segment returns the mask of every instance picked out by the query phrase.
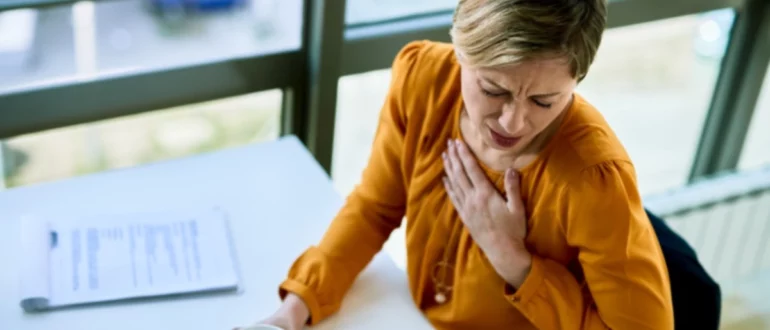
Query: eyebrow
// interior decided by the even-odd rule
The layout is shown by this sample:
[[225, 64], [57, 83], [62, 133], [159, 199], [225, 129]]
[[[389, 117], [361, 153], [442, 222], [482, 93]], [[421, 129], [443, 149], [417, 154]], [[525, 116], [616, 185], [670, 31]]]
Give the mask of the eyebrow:
[[[554, 96], [561, 94], [561, 92], [554, 92], [550, 93], [540, 94], [535, 95], [531, 95], [530, 97], [535, 98], [546, 98]], [[489, 79], [482, 77], [481, 76], [481, 80], [487, 83], [492, 85], [494, 87], [509, 92], [506, 88], [502, 87], [493, 81]]]
[[508, 91], [507, 89], [503, 87], [491, 80], [484, 77], [481, 77], [481, 81], [485, 82], [492, 85], [493, 87], [507, 91]]

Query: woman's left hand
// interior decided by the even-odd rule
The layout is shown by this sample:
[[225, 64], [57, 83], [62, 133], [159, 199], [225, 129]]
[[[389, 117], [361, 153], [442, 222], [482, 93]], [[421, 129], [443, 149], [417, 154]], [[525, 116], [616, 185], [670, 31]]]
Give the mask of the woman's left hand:
[[505, 188], [507, 199], [500, 194], [485, 175], [466, 145], [460, 140], [449, 140], [447, 152], [443, 154], [445, 171], [447, 175], [444, 179], [445, 188], [461, 219], [475, 242], [480, 247], [500, 276], [517, 289], [528, 275], [531, 264], [531, 256], [524, 244], [527, 229], [526, 214], [520, 194], [519, 175], [512, 169], [508, 169], [505, 174]]

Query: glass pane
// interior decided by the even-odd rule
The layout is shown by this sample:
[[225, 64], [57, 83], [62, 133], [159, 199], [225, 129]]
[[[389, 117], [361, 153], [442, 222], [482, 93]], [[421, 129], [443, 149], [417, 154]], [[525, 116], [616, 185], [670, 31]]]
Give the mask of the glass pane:
[[770, 98], [770, 66], [765, 77], [762, 89], [755, 109], [739, 163], [739, 169], [750, 169], [770, 165], [770, 128]]
[[346, 24], [352, 24], [367, 23], [379, 21], [383, 21], [417, 14], [421, 14], [440, 11], [453, 10], [457, 4], [457, 0], [348, 0], [346, 4]]
[[282, 91], [272, 90], [195, 104], [187, 105], [130, 116], [25, 135], [2, 141], [6, 184], [11, 187], [53, 180], [112, 169], [121, 168], [201, 153], [234, 146], [273, 139], [279, 136]]
[[131, 74], [139, 72], [295, 50], [301, 46], [302, 0], [232, 0], [210, 1], [120, 0], [94, 2], [84, 1], [69, 5], [36, 10], [28, 9], [0, 12], [0, 37], [0, 58], [0, 94], [8, 90], [73, 81], [91, 80], [119, 74]]
[[390, 84], [390, 69], [386, 69], [342, 77], [339, 81], [332, 166], [332, 177], [336, 188], [341, 194], [346, 195], [350, 193], [358, 182], [369, 157], [371, 147], [381, 108], [384, 102]]
[[[342, 77], [339, 81], [332, 165], [332, 177], [335, 187], [342, 196], [347, 196], [359, 181], [363, 170], [367, 164], [381, 108], [384, 102], [390, 84], [390, 69], [386, 69]], [[385, 244], [383, 249], [402, 270], [406, 268], [405, 233], [402, 226], [391, 234], [390, 238]]]
[[684, 184], [688, 177], [706, 116], [733, 20], [733, 11], [728, 9], [607, 30], [595, 62], [587, 76], [577, 90], [601, 111], [625, 146], [636, 165], [640, 188], [643, 195], [661, 191]]

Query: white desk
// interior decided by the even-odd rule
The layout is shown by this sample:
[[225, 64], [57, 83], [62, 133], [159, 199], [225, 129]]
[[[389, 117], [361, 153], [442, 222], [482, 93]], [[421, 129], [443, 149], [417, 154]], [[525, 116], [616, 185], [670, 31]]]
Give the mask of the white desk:
[[[342, 202], [327, 176], [296, 138], [288, 137], [278, 141], [128, 169], [114, 171], [0, 192], [0, 330], [55, 329], [101, 330], [106, 329], [230, 329], [234, 326], [249, 324], [272, 313], [278, 306], [277, 286], [284, 278], [292, 262], [304, 249], [318, 241]], [[91, 306], [34, 314], [24, 314], [19, 305], [19, 268], [23, 257], [20, 253], [19, 216], [30, 213], [53, 218], [59, 215], [83, 215], [213, 205], [223, 206], [229, 213], [243, 285], [242, 292]], [[428, 329], [432, 328], [414, 306], [408, 292], [406, 277], [387, 256], [380, 254], [360, 276], [343, 304], [341, 312], [319, 325], [317, 329]]]

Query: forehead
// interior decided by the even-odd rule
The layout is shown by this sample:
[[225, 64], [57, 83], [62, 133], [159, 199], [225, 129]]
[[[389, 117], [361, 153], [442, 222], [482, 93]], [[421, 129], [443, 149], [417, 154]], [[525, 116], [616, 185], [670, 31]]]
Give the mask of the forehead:
[[566, 82], [574, 80], [571, 73], [571, 69], [567, 60], [563, 58], [554, 57], [525, 60], [514, 64], [496, 67], [486, 67], [476, 68], [475, 71], [480, 77], [494, 82], [500, 84], [507, 84], [507, 82], [515, 81], [519, 82], [523, 81], [538, 82]]

